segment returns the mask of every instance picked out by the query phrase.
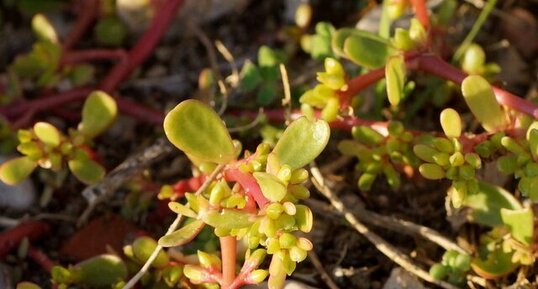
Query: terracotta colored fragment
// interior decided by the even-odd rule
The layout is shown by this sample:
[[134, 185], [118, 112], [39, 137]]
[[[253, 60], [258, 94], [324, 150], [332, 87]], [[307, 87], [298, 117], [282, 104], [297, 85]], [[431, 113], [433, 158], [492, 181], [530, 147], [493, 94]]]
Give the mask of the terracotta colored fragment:
[[135, 235], [139, 230], [134, 225], [117, 215], [106, 215], [98, 218], [92, 221], [73, 235], [70, 239], [65, 242], [60, 250], [60, 254], [65, 257], [74, 258], [78, 260], [84, 260], [95, 256], [101, 254], [107, 253], [107, 247], [111, 247], [115, 252], [122, 252], [125, 238], [130, 234]]

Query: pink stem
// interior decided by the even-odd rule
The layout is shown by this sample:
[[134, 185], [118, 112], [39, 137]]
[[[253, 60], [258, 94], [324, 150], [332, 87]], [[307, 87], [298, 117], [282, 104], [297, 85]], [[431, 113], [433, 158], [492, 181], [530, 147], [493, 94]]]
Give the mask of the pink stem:
[[233, 236], [226, 236], [224, 237], [220, 237], [221, 252], [222, 266], [222, 282], [221, 287], [227, 289], [233, 282], [235, 278], [236, 260], [237, 255], [236, 250], [237, 239]]
[[125, 62], [121, 62], [115, 65], [101, 83], [100, 88], [107, 92], [111, 92], [124, 80], [128, 77], [130, 73], [136, 69], [140, 65], [150, 56], [158, 42], [164, 34], [176, 14], [176, 11], [183, 2], [182, 0], [168, 0], [159, 7], [153, 18], [149, 28], [138, 41], [132, 49], [128, 52], [128, 56]]
[[346, 107], [350, 103], [352, 98], [359, 92], [365, 88], [382, 79], [385, 77], [385, 68], [379, 68], [362, 75], [360, 75], [352, 79], [347, 82], [347, 89], [344, 91], [339, 91], [338, 94], [341, 100], [342, 107]]
[[[439, 57], [434, 55], [429, 55], [425, 54], [420, 56], [418, 59], [418, 69], [451, 81], [457, 84], [461, 84], [467, 75], [467, 74], [451, 65]], [[496, 86], [492, 86], [494, 92], [497, 100], [499, 103], [517, 111], [527, 114], [538, 120], [538, 106], [535, 104], [525, 99], [519, 97]]]
[[64, 52], [61, 61], [61, 65], [76, 64], [87, 62], [95, 60], [109, 60], [126, 61], [127, 56], [127, 52], [122, 49], [87, 49], [89, 50], [68, 51]]
[[247, 195], [248, 195], [254, 199], [260, 208], [262, 208], [269, 202], [262, 193], [260, 188], [254, 177], [252, 175], [245, 173], [240, 170], [236, 168], [230, 168], [232, 169], [227, 169], [224, 173], [227, 181], [234, 181], [240, 184], [245, 191]]
[[153, 109], [148, 107], [118, 96], [116, 96], [115, 99], [118, 105], [120, 112], [135, 118], [136, 119], [148, 123], [158, 125], [162, 125], [165, 115], [163, 111]]
[[70, 32], [66, 38], [63, 42], [63, 47], [64, 51], [70, 50], [80, 39], [88, 29], [93, 22], [97, 18], [99, 11], [99, 0], [85, 0], [79, 12], [79, 15], [73, 29]]
[[429, 21], [427, 6], [426, 5], [425, 0], [410, 0], [412, 6], [416, 17], [421, 23], [425, 30], [428, 30], [429, 26], [430, 26]]
[[28, 256], [31, 258], [45, 270], [49, 273], [51, 271], [53, 267], [57, 265], [56, 262], [52, 261], [44, 252], [36, 248], [32, 247], [30, 247], [28, 251]]

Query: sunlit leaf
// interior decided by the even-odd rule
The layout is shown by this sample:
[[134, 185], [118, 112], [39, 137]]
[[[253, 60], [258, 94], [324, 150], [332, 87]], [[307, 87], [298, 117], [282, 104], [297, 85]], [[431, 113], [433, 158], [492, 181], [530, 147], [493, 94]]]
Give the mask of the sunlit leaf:
[[459, 114], [456, 110], [449, 108], [442, 110], [440, 117], [440, 122], [444, 132], [446, 136], [456, 138], [460, 137], [462, 128], [462, 124], [461, 119]]
[[403, 92], [406, 79], [406, 70], [405, 61], [403, 55], [398, 56], [389, 58], [389, 59], [385, 68], [386, 82], [386, 86], [389, 103], [393, 106], [397, 106], [402, 98], [403, 96]]
[[224, 124], [216, 112], [198, 100], [190, 99], [180, 103], [171, 111], [167, 115], [164, 121], [164, 130], [169, 140], [177, 147], [188, 155], [202, 161], [213, 162], [221, 164], [227, 163], [235, 159], [236, 153], [232, 140]]
[[38, 122], [34, 125], [33, 129], [38, 139], [42, 141], [44, 143], [52, 146], [55, 147], [59, 145], [61, 141], [60, 133], [56, 127], [48, 123], [44, 122]]
[[58, 43], [58, 37], [56, 32], [53, 26], [43, 14], [36, 14], [32, 19], [32, 29], [34, 33], [39, 40], [48, 41], [54, 43]]
[[27, 157], [20, 157], [9, 160], [5, 162], [0, 165], [0, 180], [5, 183], [9, 185], [13, 185], [18, 183], [24, 180], [30, 175], [37, 165], [37, 163], [31, 160]]
[[177, 214], [192, 218], [196, 218], [197, 216], [197, 214], [192, 210], [186, 206], [180, 203], [176, 202], [170, 202], [168, 205], [171, 210]]
[[487, 279], [496, 279], [506, 275], [510, 273], [518, 267], [518, 264], [512, 262], [512, 253], [505, 253], [500, 249], [489, 253], [487, 259], [483, 260], [479, 258], [474, 258], [471, 263], [472, 269], [480, 276]]
[[68, 161], [69, 168], [74, 175], [81, 181], [87, 184], [93, 184], [99, 181], [104, 177], [105, 173], [105, 169], [101, 165], [94, 161], [89, 159], [75, 159]]
[[17, 284], [16, 289], [41, 289], [41, 287], [31, 282], [21, 282]]
[[502, 129], [506, 123], [506, 119], [488, 81], [482, 77], [477, 75], [471, 75], [464, 79], [461, 86], [463, 96], [472, 113], [485, 129], [490, 132]]
[[313, 224], [313, 216], [312, 212], [309, 207], [308, 207], [304, 205], [296, 205], [296, 212], [295, 216], [296, 220], [296, 223], [299, 229], [303, 232], [307, 233], [311, 231]]
[[[157, 246], [157, 242], [153, 239], [147, 236], [143, 236], [138, 238], [133, 242], [132, 249], [134, 257], [140, 261], [141, 263], [145, 263], [150, 257]], [[162, 249], [158, 254], [154, 261], [152, 263], [153, 268], [162, 268], [169, 264], [169, 260], [168, 256]]]
[[342, 32], [344, 35], [338, 35], [337, 43], [336, 45], [340, 45], [339, 41], [342, 41], [341, 37], [347, 35], [344, 40], [343, 47], [338, 49], [344, 52], [343, 56], [358, 64], [367, 68], [377, 68], [385, 65], [388, 57], [390, 54], [392, 49], [389, 42], [385, 39], [366, 31], [353, 30], [352, 32], [348, 31]]
[[117, 114], [117, 106], [115, 100], [110, 96], [104, 92], [100, 91], [95, 91], [89, 95], [84, 104], [82, 114], [82, 120], [78, 128], [86, 137], [93, 138], [103, 132], [114, 120]]
[[224, 209], [220, 212], [212, 210], [208, 212], [202, 216], [203, 221], [207, 224], [213, 227], [222, 229], [226, 230], [246, 228], [252, 224], [251, 215], [242, 211], [238, 210], [228, 209]]
[[269, 170], [277, 172], [281, 165], [287, 165], [293, 170], [300, 168], [312, 161], [321, 153], [327, 144], [330, 134], [330, 129], [328, 124], [324, 120], [311, 121], [305, 117], [301, 117], [290, 124], [284, 132], [271, 153], [268, 158]]
[[195, 238], [205, 225], [204, 221], [200, 220], [195, 220], [189, 223], [178, 230], [170, 234], [164, 236], [159, 239], [158, 244], [164, 247], [170, 247], [183, 245], [189, 242]]
[[255, 88], [261, 83], [262, 79], [259, 69], [250, 60], [246, 60], [244, 64], [240, 73], [241, 85], [241, 89], [245, 91], [245, 92], [249, 92], [253, 90]]
[[534, 229], [533, 213], [531, 207], [527, 207], [519, 210], [513, 210], [501, 208], [500, 212], [501, 218], [503, 222], [510, 230], [511, 234], [513, 238], [522, 243], [526, 245], [530, 245], [533, 239]]
[[493, 226], [503, 225], [503, 223], [500, 212], [501, 208], [504, 208], [512, 210], [518, 210], [522, 209], [521, 204], [516, 200], [512, 194], [500, 187], [481, 182], [479, 182], [479, 191], [473, 194], [469, 194], [463, 201], [463, 205], [472, 208], [472, 212], [471, 217], [474, 222], [488, 226], [495, 227]]
[[278, 202], [282, 200], [287, 193], [287, 189], [285, 185], [274, 175], [267, 173], [260, 172], [256, 172], [252, 174], [256, 179], [257, 183], [258, 183], [263, 194], [266, 198], [272, 202]]
[[127, 278], [128, 272], [126, 265], [120, 258], [114, 255], [100, 255], [87, 260], [76, 265], [71, 269], [75, 283], [85, 285], [94, 288], [99, 288], [110, 287], [117, 282]]

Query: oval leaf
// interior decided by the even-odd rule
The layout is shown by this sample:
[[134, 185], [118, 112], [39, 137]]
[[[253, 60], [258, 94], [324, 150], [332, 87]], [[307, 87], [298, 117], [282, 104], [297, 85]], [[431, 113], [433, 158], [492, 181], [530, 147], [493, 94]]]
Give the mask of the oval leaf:
[[186, 225], [180, 229], [170, 234], [164, 236], [160, 238], [158, 242], [160, 246], [166, 247], [170, 247], [183, 245], [189, 242], [195, 238], [205, 225], [203, 221], [199, 220], [194, 220], [194, 221]]
[[354, 33], [345, 39], [343, 49], [346, 57], [352, 61], [360, 65], [371, 69], [381, 67], [385, 65], [391, 49], [387, 40], [380, 37], [372, 33], [361, 31], [358, 33]]
[[20, 182], [25, 179], [30, 175], [37, 165], [37, 163], [31, 160], [27, 157], [19, 157], [7, 161], [0, 165], [0, 180], [9, 185], [14, 185]]
[[473, 194], [470, 194], [463, 200], [463, 204], [473, 209], [472, 212], [472, 220], [477, 223], [492, 227], [504, 224], [500, 213], [500, 209], [503, 208], [514, 210], [518, 210], [523, 209], [521, 205], [514, 197], [514, 196], [502, 188], [492, 185], [480, 182], [479, 185], [479, 191]]
[[385, 68], [386, 82], [386, 86], [389, 103], [393, 106], [397, 106], [403, 96], [403, 92], [406, 79], [406, 68], [404, 59], [402, 54], [398, 56], [390, 58]]
[[510, 273], [517, 268], [519, 264], [512, 262], [512, 253], [506, 253], [501, 250], [496, 250], [496, 251], [489, 253], [487, 259], [483, 260], [479, 258], [475, 258], [471, 263], [472, 269], [480, 276], [486, 279], [496, 279], [506, 275]]
[[228, 209], [224, 209], [220, 212], [212, 210], [208, 212], [202, 217], [204, 222], [212, 227], [219, 228], [224, 230], [228, 230], [245, 228], [251, 225], [252, 223], [250, 214], [238, 210]]
[[305, 117], [301, 117], [290, 124], [290, 125], [284, 132], [271, 153], [268, 158], [268, 169], [272, 172], [277, 172], [281, 165], [287, 164], [293, 170], [300, 168], [312, 161], [321, 153], [327, 144], [330, 134], [330, 129], [328, 124], [324, 120], [311, 121]]
[[114, 120], [117, 114], [117, 106], [115, 100], [110, 96], [104, 92], [100, 91], [95, 91], [89, 95], [84, 104], [82, 112], [82, 120], [78, 128], [86, 137], [93, 138], [100, 134], [108, 127], [109, 127]]
[[41, 289], [41, 287], [33, 283], [29, 282], [20, 282], [19, 284], [18, 282], [16, 289]]
[[177, 214], [192, 218], [197, 218], [197, 214], [192, 210], [188, 207], [184, 205], [177, 202], [170, 202], [168, 205], [171, 210]]
[[167, 115], [164, 121], [164, 129], [169, 141], [188, 155], [193, 157], [198, 160], [225, 164], [235, 159], [236, 153], [230, 136], [222, 121], [216, 112], [206, 105], [197, 100], [190, 99], [180, 103], [171, 111]]
[[459, 113], [455, 110], [451, 108], [447, 108], [442, 111], [440, 115], [440, 122], [444, 132], [446, 136], [456, 138], [460, 137], [462, 129], [462, 124], [461, 119]]
[[482, 77], [477, 75], [471, 75], [464, 79], [461, 86], [463, 96], [472, 113], [485, 129], [490, 132], [499, 130], [504, 127], [506, 123], [506, 119], [499, 104], [496, 99], [493, 91], [488, 81]]
[[49, 41], [53, 43], [58, 43], [58, 37], [56, 32], [53, 26], [49, 21], [43, 14], [40, 13], [35, 15], [32, 19], [32, 29], [37, 38], [44, 41]]
[[34, 125], [33, 129], [38, 139], [44, 143], [55, 147], [59, 145], [61, 141], [60, 133], [56, 127], [49, 123], [43, 122], [38, 122]]
[[95, 161], [87, 159], [76, 159], [68, 161], [68, 165], [72, 173], [81, 181], [87, 184], [93, 184], [101, 180], [105, 176], [105, 171], [103, 167]]
[[100, 255], [87, 260], [78, 264], [73, 267], [73, 276], [77, 284], [86, 285], [95, 288], [99, 288], [110, 287], [117, 282], [127, 278], [128, 272], [126, 265], [120, 258], [114, 255]]
[[252, 174], [256, 179], [264, 196], [272, 202], [278, 202], [284, 198], [287, 192], [286, 186], [275, 176], [271, 174], [267, 173], [260, 172], [256, 172]]
[[519, 210], [512, 210], [503, 208], [499, 211], [503, 222], [510, 230], [512, 237], [518, 241], [526, 245], [530, 245], [532, 243], [534, 231], [533, 213], [529, 207]]

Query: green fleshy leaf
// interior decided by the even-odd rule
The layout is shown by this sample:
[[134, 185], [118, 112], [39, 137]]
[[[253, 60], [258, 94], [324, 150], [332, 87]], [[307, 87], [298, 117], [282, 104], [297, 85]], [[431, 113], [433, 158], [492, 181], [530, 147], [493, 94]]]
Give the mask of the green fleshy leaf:
[[301, 117], [290, 124], [284, 132], [273, 150], [269, 155], [268, 160], [269, 171], [276, 173], [282, 165], [287, 165], [293, 170], [300, 168], [312, 161], [321, 153], [327, 144], [330, 134], [330, 129], [328, 124], [324, 120], [311, 121], [305, 117]]
[[44, 41], [48, 41], [54, 43], [58, 43], [58, 37], [56, 32], [53, 26], [43, 14], [36, 14], [32, 19], [32, 28], [34, 33], [39, 40]]
[[285, 196], [287, 192], [286, 186], [275, 176], [271, 174], [262, 172], [254, 172], [253, 175], [257, 181], [263, 194], [266, 198], [272, 202], [278, 202], [282, 200]]
[[482, 77], [477, 75], [472, 75], [465, 78], [461, 85], [462, 93], [467, 104], [473, 114], [485, 129], [490, 132], [496, 131], [502, 129], [506, 124], [506, 119], [488, 81]]
[[246, 60], [244, 64], [240, 73], [241, 85], [241, 89], [245, 91], [245, 92], [249, 92], [253, 90], [262, 82], [262, 78], [259, 70], [254, 63], [253, 64], [250, 60]]
[[308, 207], [304, 205], [296, 205], [296, 212], [295, 216], [296, 220], [296, 223], [299, 229], [303, 232], [307, 233], [311, 231], [313, 224], [313, 214], [309, 207]]
[[95, 27], [94, 33], [98, 42], [110, 46], [121, 46], [128, 34], [128, 30], [125, 24], [121, 20], [116, 17], [107, 17], [99, 19]]
[[27, 157], [20, 157], [9, 160], [5, 162], [0, 165], [0, 180], [5, 183], [9, 185], [14, 185], [22, 181], [28, 177], [33, 171], [38, 164]]
[[384, 136], [369, 126], [366, 126], [362, 125], [360, 126], [356, 126], [352, 128], [352, 134], [353, 138], [366, 145], [373, 146], [379, 145], [385, 138]]
[[186, 153], [189, 157], [193, 157], [200, 161], [213, 162], [221, 164], [225, 164], [236, 159], [236, 152], [231, 138], [224, 124], [216, 112], [209, 107], [198, 100], [191, 99], [182, 102], [171, 111], [167, 115], [164, 121], [164, 130], [169, 140], [178, 148]]
[[472, 269], [480, 276], [486, 279], [496, 279], [500, 277], [504, 276], [510, 273], [516, 269], [520, 265], [512, 262], [512, 253], [505, 253], [500, 249], [493, 252], [489, 253], [487, 259], [483, 260], [479, 258], [473, 258], [471, 265]]
[[346, 57], [352, 61], [360, 65], [371, 69], [381, 67], [385, 65], [388, 57], [391, 53], [392, 48], [390, 47], [390, 43], [385, 39], [378, 36], [372, 33], [364, 31], [354, 30], [345, 39], [343, 45], [343, 51]]
[[518, 210], [513, 210], [501, 208], [500, 212], [501, 218], [503, 222], [510, 230], [512, 237], [518, 241], [526, 245], [530, 245], [533, 240], [534, 228], [533, 213], [530, 207], [526, 207], [526, 208]]
[[484, 225], [494, 227], [504, 224], [501, 215], [500, 210], [504, 208], [512, 210], [521, 210], [522, 208], [521, 204], [517, 201], [512, 194], [500, 187], [481, 182], [479, 182], [479, 191], [473, 194], [468, 194], [463, 201], [463, 205], [472, 208], [472, 212], [471, 217], [474, 222]]
[[272, 83], [266, 83], [262, 84], [258, 91], [256, 95], [256, 101], [259, 105], [263, 106], [267, 106], [271, 104], [275, 99], [277, 95], [277, 91], [275, 85]]
[[[148, 260], [157, 246], [157, 242], [150, 237], [144, 236], [136, 239], [133, 243], [132, 248], [133, 256], [139, 261], [143, 264]], [[168, 265], [169, 261], [168, 255], [164, 251], [160, 250], [160, 251], [155, 259], [152, 263], [152, 267], [157, 268], [163, 268]]]
[[462, 129], [462, 124], [461, 119], [459, 113], [455, 110], [451, 108], [447, 108], [442, 111], [440, 115], [440, 122], [444, 132], [447, 137], [451, 137], [456, 138], [460, 137]]
[[192, 210], [188, 207], [180, 203], [176, 202], [170, 202], [168, 205], [171, 210], [177, 214], [182, 215], [186, 217], [193, 218], [197, 218], [197, 214]]
[[17, 284], [16, 289], [41, 289], [41, 287], [34, 283], [30, 282], [21, 282]]
[[118, 257], [114, 255], [100, 255], [87, 260], [76, 265], [71, 269], [74, 281], [77, 284], [89, 286], [93, 288], [109, 288], [118, 281], [125, 280], [128, 275], [128, 271], [124, 262]]
[[269, 47], [264, 45], [259, 48], [258, 53], [258, 65], [261, 67], [272, 67], [284, 62], [284, 55], [278, 51]]
[[104, 92], [100, 91], [95, 91], [89, 95], [84, 104], [82, 114], [82, 120], [78, 128], [80, 132], [89, 138], [93, 138], [102, 133], [114, 120], [117, 114], [117, 106], [115, 100], [110, 96]]
[[178, 230], [168, 235], [163, 236], [159, 239], [158, 244], [164, 247], [170, 247], [183, 245], [193, 240], [200, 232], [205, 225], [204, 221], [200, 220], [196, 220], [189, 223]]
[[68, 161], [68, 165], [72, 173], [81, 181], [87, 184], [93, 184], [99, 181], [104, 177], [105, 173], [105, 169], [101, 165], [94, 161], [89, 159], [75, 159]]
[[386, 86], [389, 103], [393, 106], [397, 106], [402, 98], [406, 79], [406, 70], [405, 61], [403, 55], [398, 55], [400, 56], [392, 57], [389, 59], [385, 68], [386, 82]]
[[225, 230], [240, 229], [248, 227], [252, 224], [251, 215], [247, 213], [243, 212], [239, 210], [228, 209], [224, 209], [220, 212], [213, 210], [208, 212], [202, 216], [203, 221], [207, 224], [213, 227]]
[[44, 122], [38, 122], [34, 125], [33, 129], [38, 139], [42, 141], [44, 143], [48, 145], [55, 147], [59, 145], [61, 141], [60, 133], [56, 127], [48, 123]]
[[531, 129], [528, 133], [528, 138], [529, 148], [532, 155], [535, 160], [538, 160], [538, 129]]

